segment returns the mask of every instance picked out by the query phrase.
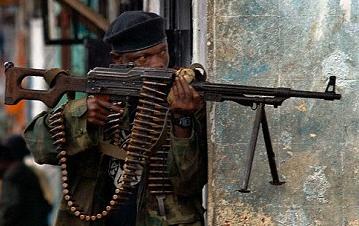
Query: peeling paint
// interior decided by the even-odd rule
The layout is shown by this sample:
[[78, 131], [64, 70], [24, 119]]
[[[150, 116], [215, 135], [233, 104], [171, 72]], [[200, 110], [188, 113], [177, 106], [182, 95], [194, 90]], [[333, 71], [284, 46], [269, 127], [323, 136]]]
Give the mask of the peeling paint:
[[310, 133], [312, 134], [308, 135], [312, 138], [318, 137], [317, 136], [317, 134]]
[[351, 17], [351, 0], [341, 0], [340, 3], [340, 5], [343, 11], [344, 15], [344, 19], [348, 22], [350, 21]]
[[354, 171], [353, 172], [354, 174], [358, 174], [359, 170], [357, 167], [354, 167]]
[[348, 224], [348, 226], [359, 226], [359, 220], [353, 220], [355, 221], [350, 221]]
[[257, 66], [256, 67], [255, 62], [250, 62], [249, 60], [251, 59], [244, 59], [242, 62], [242, 63], [239, 70], [234, 70], [233, 69], [234, 73], [227, 74], [223, 76], [223, 79], [227, 81], [236, 81], [240, 79], [244, 81], [249, 79], [250, 78], [262, 75], [269, 71], [270, 69], [268, 65], [266, 64], [262, 64]]
[[287, 151], [287, 153], [291, 158], [293, 156], [293, 152], [289, 151]]
[[[319, 15], [317, 21], [315, 22], [314, 37], [314, 41], [319, 41], [323, 38], [324, 34], [324, 30], [326, 26], [326, 18], [329, 10], [328, 7], [328, 0], [317, 0], [319, 5], [319, 10], [318, 8]], [[313, 3], [316, 3], [316, 1], [313, 1]]]
[[359, 32], [359, 23], [354, 23], [350, 22], [352, 23], [347, 23], [345, 27], [344, 26], [344, 31], [352, 36], [353, 36], [357, 33]]
[[337, 76], [338, 80], [338, 85], [346, 85], [342, 83], [349, 75], [350, 69], [348, 64], [351, 60], [349, 56], [345, 53], [339, 50], [336, 50], [326, 58], [323, 60], [322, 65], [323, 75], [326, 79], [330, 76]]
[[298, 105], [294, 107], [299, 111], [302, 112], [306, 112], [307, 110], [307, 106], [305, 101], [304, 100], [300, 100]]
[[215, 141], [216, 127], [213, 125], [214, 124], [215, 116], [216, 109], [217, 103], [213, 103], [212, 106], [211, 111], [209, 113], [209, 120], [212, 124], [211, 130], [210, 133], [210, 141], [211, 143], [215, 143]]
[[240, 203], [230, 203], [223, 199], [220, 203], [220, 209], [217, 213], [216, 220], [216, 225], [221, 226], [274, 226], [274, 224], [271, 217], [264, 213], [260, 210], [255, 210], [250, 206], [246, 204]]
[[288, 133], [290, 132], [283, 130], [285, 131], [282, 131], [280, 138], [281, 144], [282, 142], [283, 148], [284, 150], [291, 149], [291, 146], [293, 138], [291, 134], [292, 133]]
[[313, 174], [308, 176], [304, 182], [303, 191], [305, 195], [305, 199], [309, 201], [317, 201], [324, 204], [324, 203], [328, 203], [328, 201], [325, 195], [325, 194], [330, 187], [330, 183], [328, 181], [324, 172], [327, 167], [325, 166], [316, 166], [314, 167], [310, 167], [314, 170]]
[[308, 219], [303, 209], [299, 208], [300, 209], [292, 208], [290, 209], [289, 209], [283, 213], [280, 213], [276, 218], [275, 216], [275, 221], [279, 223], [276, 225], [287, 226], [307, 226], [311, 225], [308, 220]]

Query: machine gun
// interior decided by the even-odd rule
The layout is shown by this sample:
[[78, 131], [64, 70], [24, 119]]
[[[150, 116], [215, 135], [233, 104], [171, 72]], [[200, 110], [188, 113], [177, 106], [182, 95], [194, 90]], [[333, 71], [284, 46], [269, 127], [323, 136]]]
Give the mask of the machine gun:
[[[108, 68], [98, 67], [88, 72], [86, 77], [72, 76], [65, 71], [55, 70], [47, 70], [14, 67], [13, 63], [7, 62], [5, 66], [6, 83], [5, 98], [5, 104], [15, 104], [22, 99], [33, 100], [40, 100], [49, 107], [54, 107], [65, 93], [70, 92], [83, 92], [89, 95], [103, 94], [111, 96], [113, 100], [127, 100], [132, 97], [138, 97], [141, 88], [144, 82], [150, 78], [155, 79], [173, 81], [176, 71], [173, 69], [162, 69], [135, 67], [134, 65], [128, 65], [116, 66]], [[217, 102], [230, 101], [243, 105], [252, 107], [256, 112], [249, 148], [245, 170], [243, 176], [242, 184], [239, 190], [241, 192], [249, 192], [248, 187], [259, 130], [261, 123], [271, 173], [273, 181], [271, 183], [274, 185], [279, 185], [284, 183], [279, 178], [270, 136], [265, 110], [265, 105], [279, 106], [287, 99], [292, 97], [303, 98], [310, 98], [328, 100], [339, 100], [342, 95], [335, 93], [335, 86], [336, 76], [331, 76], [324, 92], [318, 92], [295, 90], [288, 88], [273, 88], [249, 86], [213, 83], [205, 81], [206, 75], [202, 66], [195, 64], [191, 67], [196, 73], [196, 78], [191, 84], [196, 91], [202, 96], [205, 101], [213, 101]], [[49, 90], [32, 90], [23, 88], [21, 84], [23, 79], [28, 76], [39, 76], [44, 78], [47, 82], [49, 86]], [[166, 85], [168, 85], [167, 91], [171, 87], [171, 81]]]

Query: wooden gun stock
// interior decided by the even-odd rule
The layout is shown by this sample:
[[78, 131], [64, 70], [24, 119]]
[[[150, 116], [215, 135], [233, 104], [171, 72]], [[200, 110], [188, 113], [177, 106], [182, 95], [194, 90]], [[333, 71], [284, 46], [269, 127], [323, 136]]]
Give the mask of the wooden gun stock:
[[50, 75], [46, 73], [48, 71], [41, 69], [21, 68], [15, 67], [9, 62], [5, 64], [5, 74], [6, 78], [5, 97], [5, 104], [13, 105], [17, 103], [22, 99], [31, 100], [39, 100], [46, 104], [46, 105], [50, 107], [54, 107], [58, 102], [61, 98], [63, 94], [69, 91], [86, 91], [87, 79], [73, 76], [70, 76], [65, 73], [59, 73], [55, 76], [56, 84], [62, 84], [52, 86], [49, 84], [49, 90], [38, 90], [23, 88], [22, 86], [22, 82], [24, 78], [30, 76], [34, 76], [43, 77], [47, 81], [49, 80], [45, 77], [50, 76]]

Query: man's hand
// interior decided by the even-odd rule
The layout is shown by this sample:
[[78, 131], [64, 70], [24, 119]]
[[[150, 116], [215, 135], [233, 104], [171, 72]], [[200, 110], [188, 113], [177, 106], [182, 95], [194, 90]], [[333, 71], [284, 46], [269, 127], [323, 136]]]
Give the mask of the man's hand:
[[[189, 85], [187, 81], [182, 77], [177, 77], [171, 90], [173, 94], [173, 99], [170, 105], [170, 109], [172, 113], [172, 117], [178, 118], [178, 117], [191, 115], [201, 108], [203, 104], [203, 101], [197, 91], [195, 91], [193, 87]], [[181, 138], [190, 137], [191, 133], [191, 128], [182, 128], [175, 125], [174, 128], [174, 135]]]
[[170, 105], [170, 107], [172, 114], [177, 115], [188, 115], [192, 114], [201, 108], [203, 102], [200, 96], [196, 90], [191, 86], [188, 83], [182, 76], [181, 77], [177, 77], [171, 90], [172, 90], [173, 94], [173, 100]]
[[118, 105], [109, 102], [109, 97], [107, 96], [89, 96], [87, 99], [87, 121], [89, 125], [96, 126], [104, 126], [107, 120], [107, 116], [110, 114], [119, 113], [122, 115], [124, 111], [123, 108]]

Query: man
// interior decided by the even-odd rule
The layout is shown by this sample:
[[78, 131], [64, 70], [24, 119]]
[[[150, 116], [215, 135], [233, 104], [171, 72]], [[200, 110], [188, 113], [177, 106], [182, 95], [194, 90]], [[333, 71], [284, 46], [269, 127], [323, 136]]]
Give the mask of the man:
[[[128, 201], [111, 212], [106, 217], [95, 221], [81, 221], [70, 212], [64, 199], [58, 215], [56, 226], [95, 226], [121, 226], [156, 226], [179, 225], [198, 226], [203, 225], [203, 210], [201, 204], [201, 190], [207, 179], [207, 151], [205, 119], [205, 110], [203, 102], [197, 92], [183, 78], [176, 79], [171, 90], [174, 94], [170, 106], [172, 121], [170, 131], [170, 149], [166, 160], [168, 174], [173, 186], [173, 192], [159, 196], [150, 194], [145, 174], [140, 183], [136, 185], [137, 189]], [[103, 128], [106, 124], [110, 114], [117, 113], [121, 118], [123, 125], [131, 125], [135, 107], [127, 103], [115, 104], [108, 101], [109, 97], [101, 96], [91, 96], [87, 98], [68, 102], [64, 108], [64, 114], [66, 129], [66, 149], [68, 156], [68, 177], [70, 190], [75, 200], [81, 205], [82, 211], [94, 214], [102, 210], [110, 198], [117, 180], [122, 173], [123, 159], [113, 158], [103, 153], [109, 146], [103, 138]], [[111, 54], [114, 64], [127, 64], [131, 62], [137, 66], [157, 68], [164, 68], [168, 66], [169, 58], [164, 26], [164, 20], [156, 14], [138, 11], [130, 11], [122, 14], [112, 23], [105, 35], [104, 39], [112, 48]], [[53, 145], [49, 131], [49, 119], [53, 113], [44, 112], [34, 119], [25, 131], [27, 142], [38, 163], [57, 164], [57, 158], [58, 153]], [[130, 133], [130, 127], [123, 129], [125, 134]], [[179, 123], [183, 118], [187, 121], [186, 125]]]
[[2, 182], [0, 200], [0, 226], [26, 226], [30, 225], [43, 226], [48, 226], [48, 215], [51, 209], [50, 205], [45, 198], [42, 191], [39, 180], [35, 172], [23, 162], [24, 157], [30, 154], [22, 137], [18, 135], [13, 135], [6, 140], [5, 145], [6, 146], [0, 145], [0, 175]]

